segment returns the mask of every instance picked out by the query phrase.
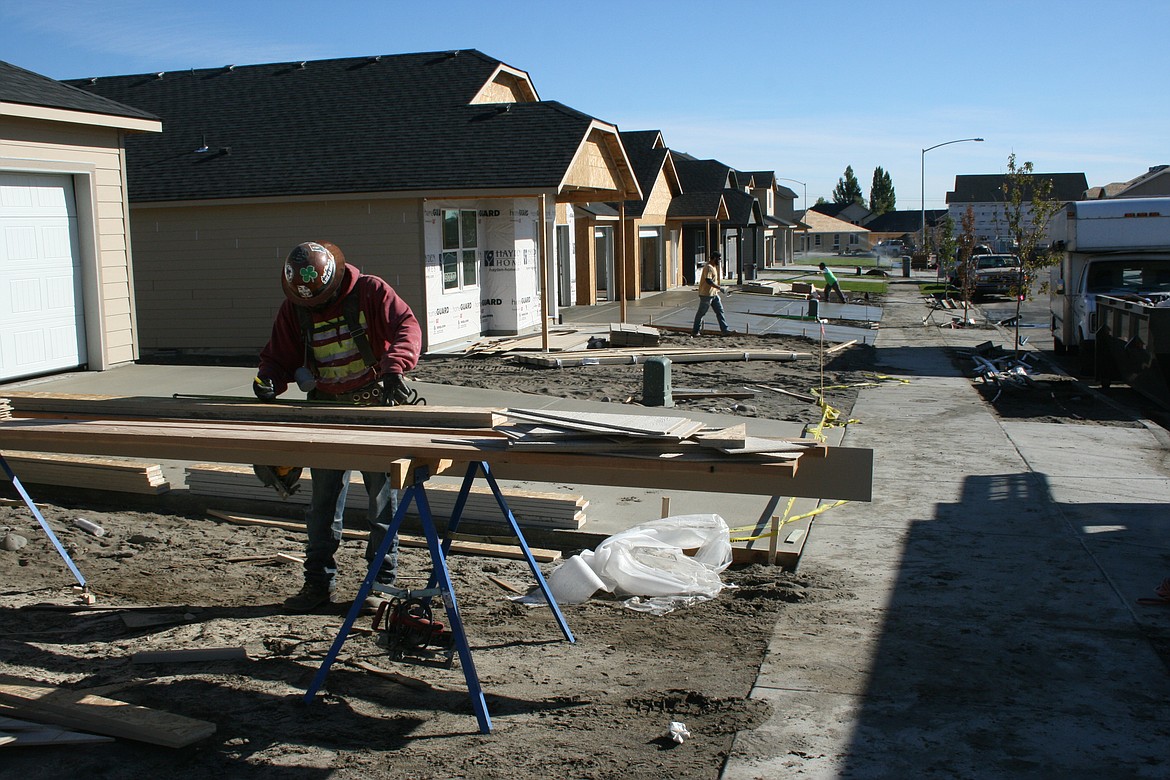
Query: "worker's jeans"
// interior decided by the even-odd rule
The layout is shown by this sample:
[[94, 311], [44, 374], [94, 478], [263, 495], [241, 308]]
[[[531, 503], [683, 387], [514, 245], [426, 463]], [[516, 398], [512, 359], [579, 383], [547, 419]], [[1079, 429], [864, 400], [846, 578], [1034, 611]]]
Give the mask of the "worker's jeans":
[[725, 319], [723, 307], [718, 295], [710, 296], [699, 296], [699, 306], [694, 321], [692, 332], [693, 335], [699, 335], [701, 331], [703, 319], [709, 308], [714, 311], [721, 331], [725, 335], [729, 332], [729, 328]]
[[[312, 502], [306, 513], [308, 539], [304, 569], [306, 581], [334, 586], [337, 573], [336, 555], [342, 536], [344, 510], [349, 484], [350, 472], [315, 468], [311, 470], [312, 482]], [[365, 553], [367, 563], [371, 562], [383, 540], [398, 506], [399, 492], [391, 487], [387, 474], [363, 471], [362, 475], [368, 496], [367, 521], [370, 533]], [[395, 536], [375, 578], [378, 583], [389, 585], [395, 581], [398, 552], [398, 540]]]

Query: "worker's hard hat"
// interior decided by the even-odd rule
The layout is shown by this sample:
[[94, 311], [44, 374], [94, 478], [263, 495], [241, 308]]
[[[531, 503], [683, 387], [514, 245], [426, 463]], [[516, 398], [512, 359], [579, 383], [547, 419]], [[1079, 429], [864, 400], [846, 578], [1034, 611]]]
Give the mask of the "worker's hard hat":
[[299, 306], [314, 307], [327, 303], [333, 299], [341, 284], [345, 265], [344, 255], [337, 246], [329, 242], [305, 242], [295, 246], [286, 259], [283, 270], [282, 285], [285, 294], [291, 302]]

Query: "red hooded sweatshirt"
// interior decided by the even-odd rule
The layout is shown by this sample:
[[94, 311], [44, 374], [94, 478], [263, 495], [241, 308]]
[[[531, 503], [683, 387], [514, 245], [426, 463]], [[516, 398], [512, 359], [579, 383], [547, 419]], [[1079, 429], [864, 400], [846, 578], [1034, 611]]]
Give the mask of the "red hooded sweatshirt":
[[[325, 393], [340, 394], [366, 386], [391, 373], [405, 373], [417, 366], [421, 349], [421, 327], [410, 308], [387, 282], [376, 276], [363, 275], [357, 267], [346, 264], [340, 292], [333, 302], [321, 310], [310, 310], [313, 327], [313, 350], [318, 389]], [[278, 395], [286, 390], [297, 369], [307, 364], [305, 342], [296, 305], [286, 299], [278, 312], [269, 341], [261, 353], [258, 377], [271, 380]], [[358, 296], [361, 320], [377, 364], [367, 368], [346, 323], [343, 301], [352, 292]]]

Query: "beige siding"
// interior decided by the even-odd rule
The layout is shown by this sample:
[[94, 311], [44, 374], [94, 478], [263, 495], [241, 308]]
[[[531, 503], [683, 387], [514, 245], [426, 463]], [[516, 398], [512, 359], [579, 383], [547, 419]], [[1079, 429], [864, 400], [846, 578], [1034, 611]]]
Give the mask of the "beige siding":
[[417, 313], [425, 310], [422, 279], [423, 251], [418, 200], [357, 199], [314, 202], [172, 206], [134, 206], [132, 212], [137, 313], [143, 351], [174, 349], [256, 355], [268, 339], [275, 314], [283, 300], [280, 277], [283, 259], [295, 244], [309, 240], [329, 240], [339, 245], [350, 263], [389, 282]]
[[98, 124], [79, 124], [0, 115], [0, 170], [72, 174], [78, 208], [79, 251], [82, 267], [86, 323], [86, 342], [90, 368], [101, 369], [135, 359], [137, 347], [132, 318], [133, 302], [127, 281], [132, 277], [126, 232], [127, 228], [124, 201], [124, 177], [123, 130]]

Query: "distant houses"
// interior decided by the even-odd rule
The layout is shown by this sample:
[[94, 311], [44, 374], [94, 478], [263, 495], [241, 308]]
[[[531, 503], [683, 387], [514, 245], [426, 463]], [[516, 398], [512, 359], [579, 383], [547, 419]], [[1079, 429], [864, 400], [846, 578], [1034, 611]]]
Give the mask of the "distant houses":
[[[254, 354], [264, 345], [281, 298], [279, 275], [283, 258], [296, 243], [317, 238], [341, 245], [348, 262], [391, 281], [424, 322], [424, 349], [451, 350], [483, 336], [528, 333], [555, 319], [560, 309], [623, 300], [694, 284], [697, 271], [714, 250], [721, 252], [723, 277], [742, 283], [817, 253], [859, 254], [885, 242], [914, 243], [924, 217], [918, 210], [872, 215], [860, 203], [795, 210], [796, 194], [768, 170], [741, 171], [722, 161], [671, 149], [660, 130], [627, 130], [540, 95], [529, 73], [474, 49], [104, 76], [60, 82], [0, 62], [0, 251], [11, 282], [0, 290], [0, 381], [80, 367], [103, 369], [159, 352]], [[1058, 174], [1058, 197], [1128, 197], [1167, 189], [1170, 179], [1162, 165], [1129, 182], [1088, 191], [1083, 174]], [[983, 213], [980, 230], [993, 231], [998, 177], [960, 176], [948, 200], [952, 217], [969, 204]], [[924, 215], [930, 227], [946, 215], [934, 209]]]

